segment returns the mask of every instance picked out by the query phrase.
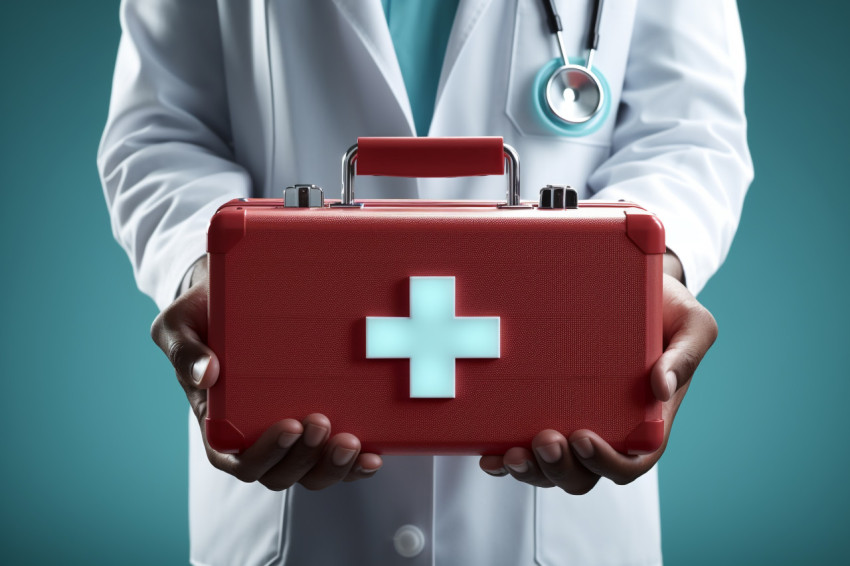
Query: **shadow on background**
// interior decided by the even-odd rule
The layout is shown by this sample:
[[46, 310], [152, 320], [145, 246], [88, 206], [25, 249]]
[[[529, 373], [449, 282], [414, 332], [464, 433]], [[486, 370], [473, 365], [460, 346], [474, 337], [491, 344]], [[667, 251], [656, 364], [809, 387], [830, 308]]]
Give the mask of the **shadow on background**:
[[[105, 118], [118, 37], [117, 2], [55, 2], [17, 3], [0, 8], [0, 58], [4, 72], [2, 89], [0, 247], [2, 270], [0, 357], [3, 386], [0, 417], [5, 436], [0, 507], [0, 543], [4, 564], [175, 564], [187, 562], [187, 404], [166, 360], [151, 342], [147, 331], [157, 309], [136, 290], [128, 260], [113, 241], [93, 158]], [[850, 340], [847, 283], [850, 272], [850, 195], [844, 187], [847, 177], [848, 74], [840, 57], [848, 51], [843, 27], [850, 10], [824, 1], [804, 5], [783, 1], [741, 6], [749, 62], [748, 109], [756, 178], [747, 200], [739, 233], [727, 262], [700, 297], [718, 319], [721, 335], [695, 378], [660, 467], [664, 550], [667, 564], [830, 564], [844, 561], [850, 491], [847, 483], [850, 377], [844, 356]]]

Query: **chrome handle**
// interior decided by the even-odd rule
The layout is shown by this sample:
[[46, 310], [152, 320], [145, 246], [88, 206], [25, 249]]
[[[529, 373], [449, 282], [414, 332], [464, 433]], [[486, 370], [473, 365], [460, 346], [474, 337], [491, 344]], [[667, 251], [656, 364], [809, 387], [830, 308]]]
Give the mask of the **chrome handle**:
[[[514, 148], [507, 144], [503, 144], [506, 167], [506, 174], [508, 178], [508, 186], [505, 207], [522, 207], [520, 200], [520, 162], [518, 154]], [[356, 167], [358, 148], [358, 144], [354, 144], [344, 154], [342, 160], [342, 179], [341, 202], [331, 206], [359, 207], [354, 201], [354, 178], [356, 174]]]

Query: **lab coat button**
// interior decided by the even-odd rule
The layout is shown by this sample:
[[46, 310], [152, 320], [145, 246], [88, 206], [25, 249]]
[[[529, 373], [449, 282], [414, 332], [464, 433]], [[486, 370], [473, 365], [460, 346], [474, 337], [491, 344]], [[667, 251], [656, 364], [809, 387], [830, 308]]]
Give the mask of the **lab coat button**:
[[394, 547], [398, 554], [404, 557], [414, 557], [420, 554], [423, 550], [425, 546], [425, 536], [421, 529], [413, 525], [404, 525], [397, 530], [393, 538]]

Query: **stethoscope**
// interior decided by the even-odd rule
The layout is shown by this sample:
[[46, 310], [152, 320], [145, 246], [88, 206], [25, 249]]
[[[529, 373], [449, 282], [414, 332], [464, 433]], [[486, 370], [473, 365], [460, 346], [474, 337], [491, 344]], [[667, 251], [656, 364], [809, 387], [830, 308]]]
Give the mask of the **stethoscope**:
[[598, 46], [603, 0], [594, 0], [590, 28], [587, 40], [587, 55], [583, 63], [576, 59], [572, 63], [567, 55], [563, 37], [563, 28], [553, 0], [542, 0], [549, 29], [556, 37], [561, 57], [553, 59], [538, 72], [534, 85], [534, 96], [535, 108], [548, 127], [563, 135], [580, 136], [592, 133], [603, 123], [609, 112], [610, 94], [607, 83], [599, 70], [593, 68], [593, 58]]

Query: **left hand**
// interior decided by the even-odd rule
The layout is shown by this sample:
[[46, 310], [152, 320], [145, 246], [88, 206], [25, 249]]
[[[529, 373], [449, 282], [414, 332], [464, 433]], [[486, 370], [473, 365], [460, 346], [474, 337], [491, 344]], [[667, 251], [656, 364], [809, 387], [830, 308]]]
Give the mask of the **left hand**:
[[673, 274], [681, 278], [681, 266], [674, 255], [668, 254], [665, 258], [665, 272], [663, 283], [663, 337], [665, 350], [651, 370], [650, 377], [652, 390], [656, 398], [663, 402], [662, 413], [665, 425], [664, 437], [661, 447], [651, 454], [634, 456], [619, 453], [597, 434], [587, 429], [574, 431], [568, 438], [556, 430], [544, 430], [536, 435], [532, 443], [532, 450], [522, 447], [511, 448], [502, 456], [485, 456], [480, 459], [480, 468], [492, 475], [501, 476], [509, 474], [520, 481], [541, 487], [559, 487], [571, 494], [579, 495], [589, 492], [603, 475], [620, 485], [630, 483], [651, 469], [665, 451], [674, 418], [689, 386], [690, 380], [703, 357], [717, 337], [717, 325], [713, 317]]

